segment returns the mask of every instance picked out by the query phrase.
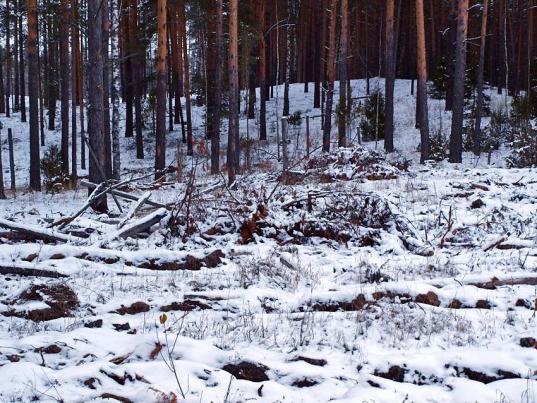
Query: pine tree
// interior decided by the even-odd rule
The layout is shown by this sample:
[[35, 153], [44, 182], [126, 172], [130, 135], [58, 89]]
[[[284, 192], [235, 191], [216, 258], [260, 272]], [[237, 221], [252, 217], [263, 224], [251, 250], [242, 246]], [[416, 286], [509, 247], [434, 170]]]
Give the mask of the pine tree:
[[332, 121], [333, 95], [334, 90], [335, 70], [336, 35], [338, 8], [338, 0], [331, 0], [330, 15], [328, 49], [327, 72], [326, 97], [326, 102], [324, 115], [323, 144], [322, 148], [323, 152], [329, 152], [330, 148]]
[[386, 152], [394, 152], [394, 142], [393, 138], [394, 134], [394, 91], [396, 67], [395, 60], [395, 42], [394, 19], [394, 0], [387, 0], [386, 6], [386, 38], [385, 61], [385, 71], [386, 75], [385, 86], [385, 118], [384, 131], [385, 135], [384, 146]]
[[450, 141], [450, 154], [449, 161], [452, 163], [458, 163], [462, 162], [462, 144], [463, 116], [465, 89], [466, 65], [466, 44], [468, 20], [468, 0], [457, 0], [457, 28], [456, 55], [454, 75], [453, 98], [453, 104], [452, 123]]
[[28, 56], [29, 78], [28, 86], [29, 92], [30, 136], [30, 188], [37, 191], [41, 190], [40, 163], [40, 151], [38, 118], [38, 51], [37, 47], [38, 37], [38, 27], [37, 0], [28, 0], [27, 4], [28, 20], [28, 44], [27, 48]]
[[157, 76], [157, 92], [156, 137], [155, 160], [155, 179], [157, 180], [164, 175], [163, 171], [165, 167], [166, 159], [166, 84], [167, 67], [166, 69], [167, 57], [167, 29], [166, 25], [167, 15], [167, 4], [166, 0], [158, 0], [157, 7], [157, 31], [158, 35], [157, 64], [156, 70]]
[[427, 91], [427, 62], [426, 51], [425, 28], [424, 13], [423, 0], [416, 0], [416, 16], [417, 38], [417, 51], [418, 61], [417, 63], [418, 85], [417, 108], [419, 111], [418, 115], [420, 119], [419, 124], [421, 139], [421, 153], [420, 162], [423, 163], [429, 159], [430, 148], [429, 143], [429, 129], [428, 114]]
[[230, 37], [229, 50], [229, 124], [227, 159], [228, 181], [230, 185], [234, 183], [238, 166], [237, 162], [238, 158], [236, 146], [239, 135], [239, 97], [238, 54], [238, 0], [230, 0], [229, 19], [229, 35]]
[[[103, 70], [102, 47], [102, 9], [100, 0], [87, 0], [88, 8], [87, 16], [88, 28], [88, 60], [89, 64], [88, 79], [88, 132], [90, 148], [89, 171], [89, 180], [94, 183], [100, 183], [106, 180], [104, 169], [106, 156], [105, 151], [104, 115], [103, 96]], [[105, 196], [91, 204], [95, 211], [103, 212], [107, 211], [107, 202]]]

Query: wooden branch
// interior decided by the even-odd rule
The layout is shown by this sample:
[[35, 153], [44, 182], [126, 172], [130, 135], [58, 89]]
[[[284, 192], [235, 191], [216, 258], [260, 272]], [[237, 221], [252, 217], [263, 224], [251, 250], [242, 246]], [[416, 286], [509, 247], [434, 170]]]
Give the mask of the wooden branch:
[[[111, 193], [128, 200], [137, 201], [139, 200], [139, 197], [125, 192], [114, 189], [111, 189], [110, 192]], [[155, 202], [150, 200], [146, 200], [145, 203], [155, 207], [169, 209], [170, 207], [165, 205], [161, 203]], [[88, 188], [93, 189], [98, 185], [88, 181], [84, 180], [83, 180], [79, 183], [83, 186]]]
[[84, 213], [91, 205], [94, 201], [100, 198], [101, 191], [105, 188], [106, 184], [107, 183], [103, 182], [96, 187], [88, 198], [86, 202], [82, 208], [76, 213], [72, 216], [63, 218], [51, 224], [49, 227], [54, 227], [60, 223], [58, 229], [62, 229]]
[[56, 242], [76, 242], [81, 240], [81, 238], [68, 235], [50, 229], [42, 228], [37, 226], [26, 224], [21, 224], [11, 221], [3, 219], [0, 219], [0, 227], [6, 228], [10, 230], [18, 232], [31, 236], [32, 238], [39, 239]]
[[150, 192], [146, 192], [146, 193], [142, 195], [139, 199], [131, 208], [127, 214], [118, 225], [118, 228], [123, 228], [127, 223], [136, 213], [141, 207], [150, 197], [152, 193]]

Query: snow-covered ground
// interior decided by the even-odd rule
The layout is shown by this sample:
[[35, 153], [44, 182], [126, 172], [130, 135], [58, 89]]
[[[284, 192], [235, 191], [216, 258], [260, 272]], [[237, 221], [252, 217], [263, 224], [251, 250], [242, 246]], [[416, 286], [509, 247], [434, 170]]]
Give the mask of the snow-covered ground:
[[[89, 236], [64, 245], [17, 239], [3, 231], [0, 246], [0, 267], [50, 270], [67, 276], [59, 278], [0, 276], [0, 401], [86, 401], [161, 402], [193, 402], [537, 402], [537, 171], [533, 169], [508, 169], [504, 167], [505, 148], [492, 154], [492, 165], [467, 153], [464, 163], [419, 165], [419, 133], [414, 127], [414, 101], [408, 81], [396, 82], [396, 155], [384, 159], [381, 143], [346, 149], [324, 157], [315, 150], [309, 163], [302, 158], [305, 151], [304, 127], [291, 129], [292, 185], [278, 182], [275, 99], [268, 104], [269, 144], [253, 146], [252, 169], [240, 176], [235, 190], [225, 188], [223, 178], [210, 176], [205, 154], [185, 161], [184, 181], [176, 184], [174, 173], [163, 187], [144, 181], [130, 188], [136, 196], [151, 190], [151, 200], [173, 205], [170, 215], [143, 237], [123, 239], [117, 236], [119, 224], [131, 206], [122, 198], [123, 216], [109, 197], [110, 216], [88, 211], [64, 229], [76, 235], [89, 228]], [[27, 192], [28, 129], [15, 117], [1, 120], [5, 179], [8, 184], [6, 128], [14, 128], [18, 191], [0, 204], [1, 218], [43, 228], [75, 212], [87, 201], [86, 188], [52, 194]], [[135, 160], [134, 139], [122, 139], [123, 178], [145, 174], [153, 167], [152, 138], [147, 134], [146, 161]], [[313, 91], [304, 94], [302, 85], [291, 86], [291, 110], [314, 116], [320, 112], [311, 108]], [[449, 132], [449, 114], [443, 112], [442, 101], [430, 101], [431, 126]], [[197, 151], [203, 151], [203, 109], [193, 108]], [[256, 122], [241, 120], [242, 136], [256, 138]], [[173, 162], [179, 130], [169, 134], [168, 163]], [[320, 144], [319, 118], [312, 119], [312, 151]], [[364, 95], [365, 82], [353, 81], [353, 95]], [[155, 210], [143, 206], [131, 222]], [[47, 142], [59, 140], [59, 133], [47, 132]], [[280, 86], [278, 105], [281, 114], [284, 90]], [[193, 165], [196, 181], [188, 187]]]

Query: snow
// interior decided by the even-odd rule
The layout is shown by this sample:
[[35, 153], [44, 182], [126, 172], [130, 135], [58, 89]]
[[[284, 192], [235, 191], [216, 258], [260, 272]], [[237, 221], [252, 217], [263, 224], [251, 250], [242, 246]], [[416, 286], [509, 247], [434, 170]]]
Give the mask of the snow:
[[[535, 284], [503, 285], [490, 289], [475, 286], [490, 281], [537, 277], [537, 170], [505, 168], [506, 148], [493, 153], [491, 161], [465, 153], [463, 164], [434, 163], [419, 166], [419, 132], [414, 128], [415, 104], [408, 80], [396, 82], [396, 155], [387, 157], [389, 163], [405, 157], [412, 162], [407, 172], [385, 162], [381, 144], [366, 143], [367, 153], [380, 152], [379, 166], [394, 179], [370, 180], [355, 173], [348, 163], [307, 170], [304, 161], [304, 127], [290, 130], [289, 156], [295, 174], [304, 174], [304, 181], [294, 185], [277, 184], [278, 168], [275, 125], [284, 103], [280, 98], [276, 115], [274, 99], [268, 103], [269, 142], [252, 149], [252, 164], [258, 168], [239, 177], [236, 190], [226, 190], [223, 179], [209, 176], [207, 155], [185, 161], [184, 177], [196, 165], [195, 192], [188, 212], [171, 210], [177, 219], [175, 233], [168, 215], [146, 237], [122, 239], [117, 235], [143, 217], [165, 212], [142, 206], [130, 221], [122, 222], [137, 203], [122, 200], [123, 216], [110, 199], [111, 217], [88, 211], [72, 223], [72, 228], [90, 228], [93, 232], [85, 239], [64, 235], [66, 244], [1, 240], [0, 264], [54, 270], [70, 276], [63, 280], [0, 275], [0, 401], [109, 401], [106, 394], [124, 397], [134, 402], [183, 401], [169, 361], [173, 360], [186, 402], [326, 402], [537, 402], [537, 349], [520, 346], [520, 338], [537, 337]], [[28, 192], [28, 130], [16, 114], [10, 119], [1, 118], [3, 126], [14, 128], [18, 194], [0, 202], [1, 219], [44, 230], [51, 223], [76, 212], [87, 201], [87, 189], [65, 190], [55, 194]], [[80, 303], [69, 316], [43, 322], [3, 315], [16, 307], [17, 312], [48, 308], [47, 301], [23, 300], [18, 297], [31, 286], [65, 284], [75, 292]], [[396, 217], [381, 228], [368, 228], [350, 223], [343, 207], [341, 220], [331, 209], [349, 205], [356, 212], [367, 195], [383, 202]], [[146, 174], [152, 170], [153, 136], [146, 134], [146, 160], [136, 160], [133, 139], [120, 138], [124, 179]], [[145, 179], [133, 193], [163, 204], [182, 202], [187, 185], [168, 175], [169, 184], [157, 187]], [[219, 249], [225, 256], [217, 267], [196, 270], [158, 271], [140, 267], [147, 263], [182, 263], [191, 257], [200, 260]], [[299, 230], [290, 231], [301, 222], [330, 223], [350, 236], [346, 242], [315, 236], [297, 241]], [[234, 378], [223, 366], [244, 362], [266, 365], [269, 381], [257, 382]], [[303, 85], [291, 85], [291, 110], [318, 116], [313, 107], [313, 91], [303, 94]], [[262, 228], [245, 244], [239, 234], [240, 225], [264, 206], [269, 211]], [[365, 308], [331, 312], [312, 309], [315, 303], [348, 303], [362, 294], [367, 302]], [[449, 133], [449, 113], [444, 112], [442, 101], [430, 100], [431, 124]], [[204, 108], [193, 107], [195, 138], [203, 139]], [[311, 119], [312, 149], [318, 157], [321, 138], [319, 119]], [[193, 311], [166, 311], [167, 321], [161, 324], [162, 307], [175, 303], [195, 304]], [[150, 310], [122, 315], [115, 311], [140, 301], [147, 303]], [[168, 163], [173, 162], [180, 129], [168, 134]], [[403, 383], [381, 377], [394, 365], [404, 369]], [[255, 138], [257, 122], [241, 120], [241, 135]], [[439, 306], [414, 301], [417, 296], [432, 292], [438, 297]], [[306, 204], [308, 193], [316, 196], [311, 212], [292, 203], [302, 199]], [[471, 379], [465, 369], [499, 380], [486, 383]], [[376, 244], [361, 246], [357, 240], [373, 231]], [[353, 94], [365, 94], [365, 81], [352, 81]], [[327, 360], [324, 366], [312, 365], [296, 357]], [[59, 142], [59, 132], [47, 132], [47, 144]], [[53, 344], [61, 348], [56, 354], [39, 351]], [[484, 201], [482, 208], [470, 208], [476, 198]], [[514, 248], [501, 249], [494, 246], [501, 240]], [[372, 88], [383, 88], [383, 80], [372, 80]], [[480, 300], [489, 302], [490, 309], [476, 307]], [[459, 310], [450, 306], [455, 298], [463, 305]], [[103, 327], [85, 327], [100, 319]], [[354, 152], [352, 147], [341, 152], [346, 158]], [[9, 183], [9, 168], [5, 166], [4, 177]], [[491, 91], [493, 102], [503, 101]], [[423, 246], [434, 254], [419, 253]], [[129, 330], [115, 329], [126, 322]], [[378, 293], [395, 296], [376, 299]], [[296, 386], [307, 379], [311, 386]], [[321, 182], [322, 174], [333, 179]], [[1, 150], [7, 155], [6, 141]]]

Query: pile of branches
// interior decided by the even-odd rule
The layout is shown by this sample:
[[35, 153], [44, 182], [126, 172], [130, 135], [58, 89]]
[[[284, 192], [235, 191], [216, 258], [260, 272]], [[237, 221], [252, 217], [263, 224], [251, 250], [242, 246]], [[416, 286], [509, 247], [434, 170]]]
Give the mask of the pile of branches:
[[240, 242], [245, 243], [255, 242], [258, 237], [274, 238], [281, 244], [302, 244], [318, 239], [345, 244], [351, 243], [358, 246], [381, 246], [385, 235], [395, 235], [406, 249], [418, 255], [429, 256], [433, 255], [433, 249], [426, 244], [412, 224], [382, 197], [373, 193], [337, 191], [310, 192], [285, 203], [274, 202], [267, 205], [260, 203], [240, 227]]
[[350, 149], [341, 149], [334, 153], [318, 155], [309, 160], [306, 165], [306, 169], [310, 174], [314, 173], [318, 175], [323, 182], [331, 182], [334, 180], [386, 180], [395, 179], [408, 170], [410, 161], [405, 159], [397, 159], [392, 162], [387, 161], [385, 157], [379, 153], [362, 147], [358, 147]]

